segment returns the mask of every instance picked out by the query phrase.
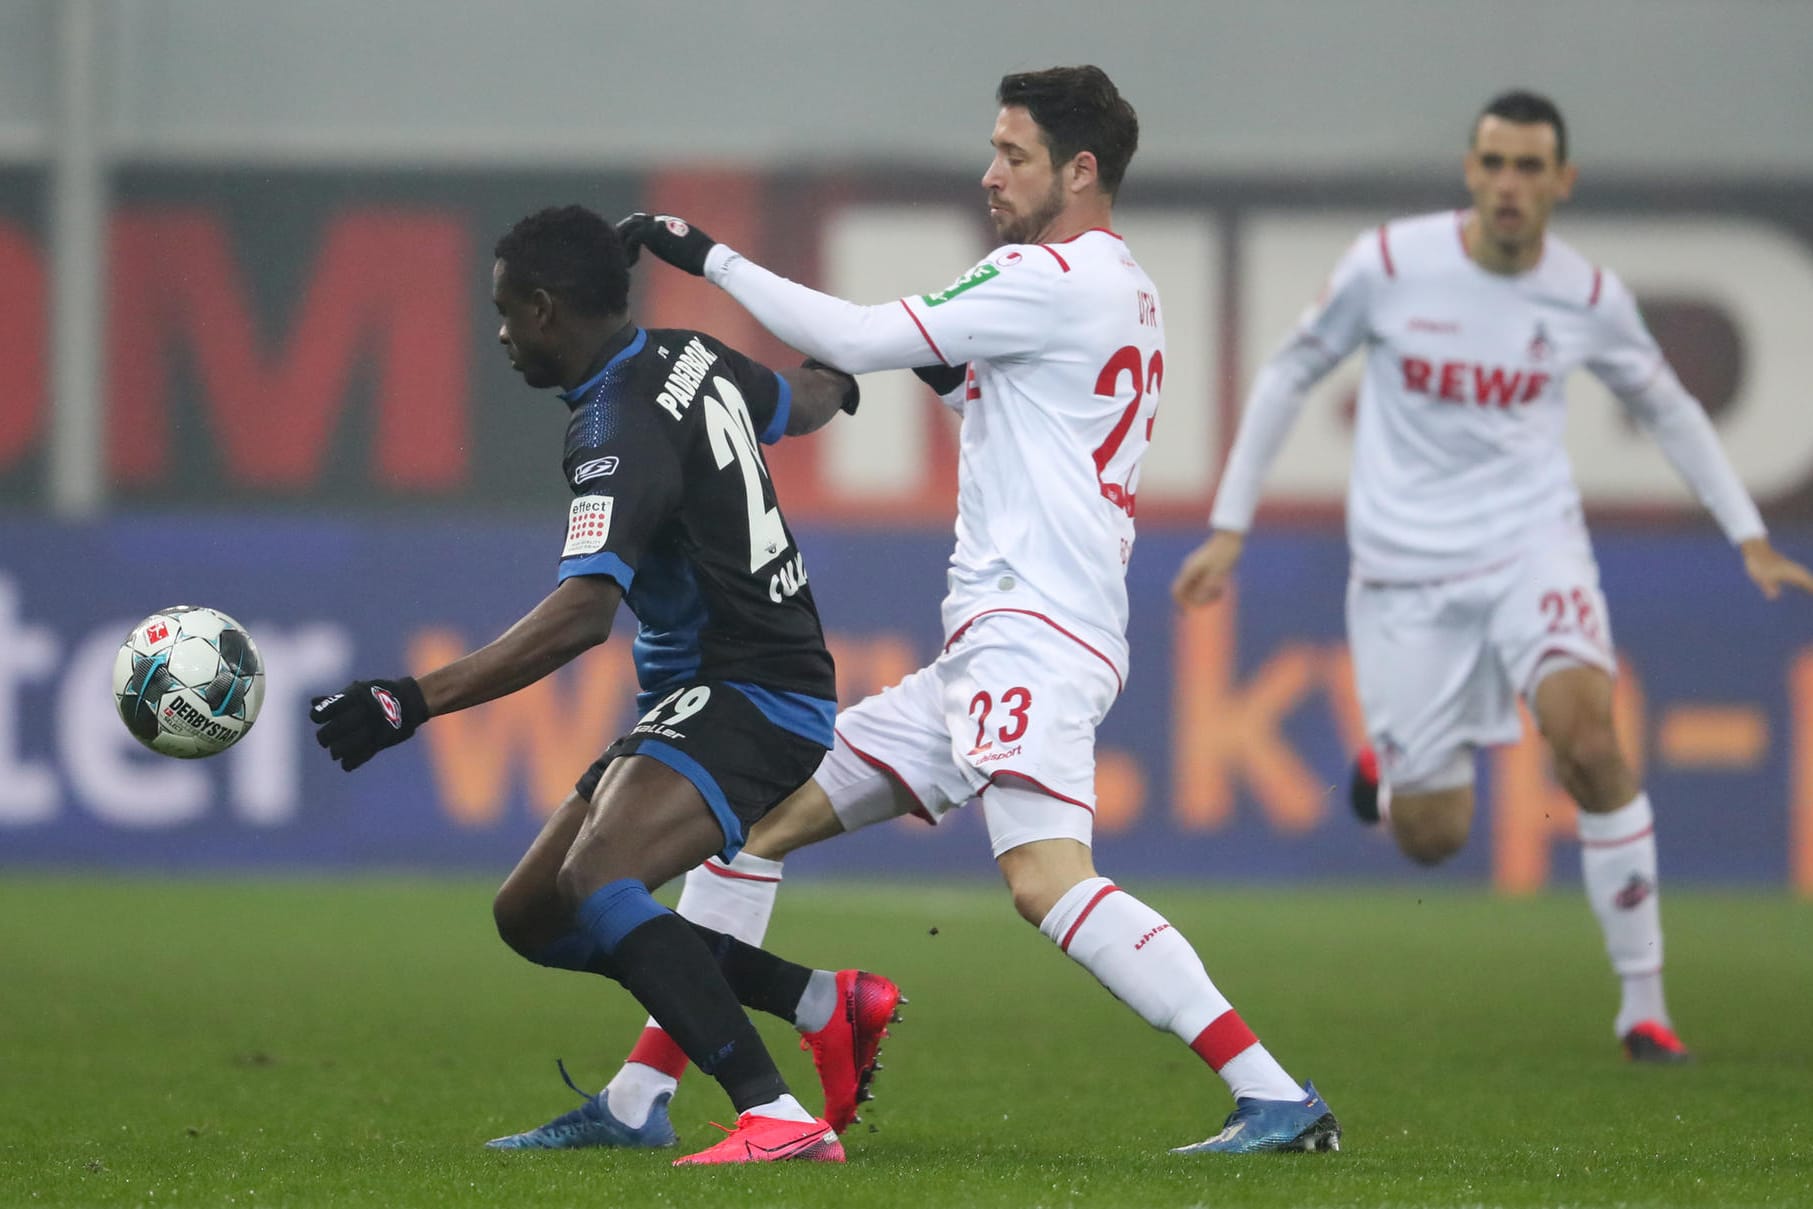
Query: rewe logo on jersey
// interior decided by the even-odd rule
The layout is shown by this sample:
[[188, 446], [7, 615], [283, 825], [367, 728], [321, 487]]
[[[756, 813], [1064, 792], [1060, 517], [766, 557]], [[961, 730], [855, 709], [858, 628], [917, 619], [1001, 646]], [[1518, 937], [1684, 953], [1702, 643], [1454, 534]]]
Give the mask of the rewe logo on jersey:
[[1474, 403], [1482, 407], [1497, 405], [1501, 409], [1534, 402], [1553, 381], [1547, 372], [1516, 370], [1500, 366], [1489, 366], [1463, 361], [1432, 362], [1421, 358], [1406, 356], [1401, 359], [1403, 388], [1406, 392], [1427, 395], [1445, 403]]
[[937, 293], [921, 295], [925, 306], [932, 307], [948, 302], [966, 291], [982, 284], [1000, 275], [1002, 270], [995, 264], [985, 262], [974, 267], [944, 290]]

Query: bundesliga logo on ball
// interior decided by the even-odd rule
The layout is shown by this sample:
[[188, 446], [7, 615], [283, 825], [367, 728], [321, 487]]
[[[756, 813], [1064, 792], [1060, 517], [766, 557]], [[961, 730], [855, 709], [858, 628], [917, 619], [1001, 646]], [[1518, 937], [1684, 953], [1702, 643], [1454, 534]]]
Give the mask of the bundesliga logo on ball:
[[200, 606], [179, 606], [151, 615], [132, 629], [115, 659], [112, 688], [122, 720], [134, 737], [157, 753], [182, 758], [197, 758], [217, 754], [239, 740], [256, 721], [264, 693], [264, 669], [258, 650], [246, 630], [226, 614]]

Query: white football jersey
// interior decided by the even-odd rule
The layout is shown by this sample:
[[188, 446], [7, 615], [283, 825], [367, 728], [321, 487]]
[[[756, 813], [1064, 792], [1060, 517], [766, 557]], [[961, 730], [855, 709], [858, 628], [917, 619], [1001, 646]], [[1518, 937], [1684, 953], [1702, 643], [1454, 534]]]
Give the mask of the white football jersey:
[[1386, 578], [1426, 578], [1461, 572], [1511, 555], [1522, 536], [1546, 521], [1578, 511], [1581, 503], [1564, 446], [1566, 376], [1586, 367], [1620, 396], [1638, 393], [1665, 365], [1624, 284], [1550, 233], [1537, 266], [1515, 276], [1490, 273], [1469, 258], [1460, 234], [1464, 215], [1446, 212], [1393, 222], [1361, 238], [1340, 263], [1323, 302], [1300, 332], [1341, 352], [1367, 345], [1347, 514], [1356, 574]]
[[[1555, 519], [1579, 515], [1580, 500], [1564, 445], [1566, 377], [1580, 367], [1598, 376], [1654, 434], [1734, 539], [1762, 530], [1753, 506], [1718, 449], [1702, 410], [1679, 387], [1624, 284], [1550, 233], [1537, 266], [1516, 276], [1490, 273], [1471, 260], [1461, 239], [1465, 213], [1443, 212], [1392, 222], [1360, 237], [1339, 262], [1327, 289], [1271, 365], [1275, 382], [1257, 381], [1242, 428], [1273, 429], [1267, 397], [1285, 398], [1320, 377], [1356, 347], [1366, 347], [1346, 519], [1356, 576], [1382, 580], [1425, 580], [1461, 574], [1510, 558], [1525, 537]], [[1217, 499], [1213, 524], [1245, 530], [1264, 468], [1282, 433], [1256, 431], [1250, 454], [1237, 443]]]
[[1002, 246], [941, 292], [901, 300], [938, 360], [970, 368], [962, 392], [957, 540], [943, 613], [948, 633], [985, 607], [1021, 607], [1002, 600], [1003, 586], [1024, 599], [1027, 611], [1054, 611], [1057, 621], [1083, 626], [1125, 677], [1128, 610], [1125, 575], [1132, 548], [1139, 467], [1149, 441], [1164, 374], [1164, 337], [1157, 290], [1118, 236], [1097, 228], [1061, 244]]

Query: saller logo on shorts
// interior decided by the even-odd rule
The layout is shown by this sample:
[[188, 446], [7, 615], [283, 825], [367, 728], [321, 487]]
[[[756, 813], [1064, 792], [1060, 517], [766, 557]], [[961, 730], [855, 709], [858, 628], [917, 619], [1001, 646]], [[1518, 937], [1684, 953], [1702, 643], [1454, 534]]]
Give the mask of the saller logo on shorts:
[[387, 690], [378, 686], [373, 686], [370, 692], [379, 705], [386, 719], [393, 728], [401, 730], [402, 714], [399, 702], [395, 696]]
[[1000, 275], [1002, 270], [993, 263], [982, 263], [973, 268], [944, 290], [938, 293], [922, 295], [922, 300], [927, 307], [937, 306], [949, 301], [966, 291], [982, 284]]

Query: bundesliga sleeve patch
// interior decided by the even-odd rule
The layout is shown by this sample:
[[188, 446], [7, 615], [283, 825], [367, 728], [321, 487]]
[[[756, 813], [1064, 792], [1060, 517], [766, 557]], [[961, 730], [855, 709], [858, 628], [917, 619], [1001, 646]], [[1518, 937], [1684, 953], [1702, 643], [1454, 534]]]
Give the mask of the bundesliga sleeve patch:
[[965, 292], [1000, 275], [1002, 269], [993, 263], [985, 262], [974, 267], [945, 289], [936, 293], [922, 295], [922, 302], [928, 307], [935, 307], [948, 302]]
[[584, 495], [574, 499], [571, 505], [566, 541], [561, 558], [594, 554], [603, 549], [608, 539], [614, 500], [612, 496]]

